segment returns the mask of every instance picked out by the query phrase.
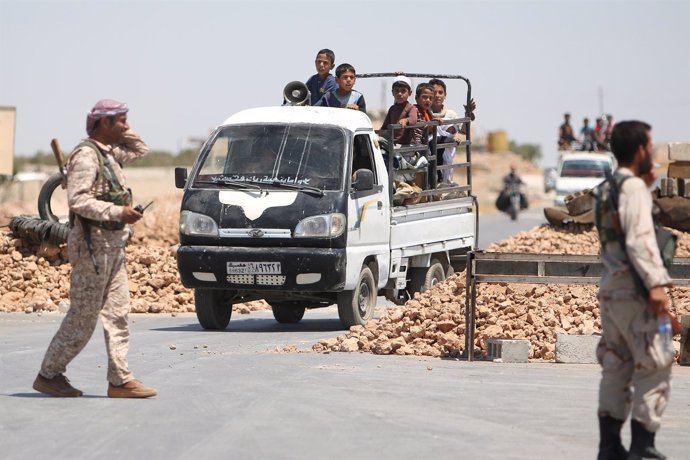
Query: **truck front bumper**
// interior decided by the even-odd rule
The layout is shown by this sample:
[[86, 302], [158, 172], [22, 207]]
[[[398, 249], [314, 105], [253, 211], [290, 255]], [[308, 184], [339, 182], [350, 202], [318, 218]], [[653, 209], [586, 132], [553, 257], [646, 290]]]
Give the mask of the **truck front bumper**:
[[[231, 289], [247, 291], [267, 291], [336, 292], [342, 290], [345, 283], [346, 249], [264, 247], [258, 248], [254, 247], [248, 248], [205, 246], [180, 246], [177, 252], [178, 269], [183, 285], [189, 288]], [[246, 263], [248, 269], [240, 274], [242, 263]], [[270, 267], [269, 271], [254, 269], [257, 268]]]

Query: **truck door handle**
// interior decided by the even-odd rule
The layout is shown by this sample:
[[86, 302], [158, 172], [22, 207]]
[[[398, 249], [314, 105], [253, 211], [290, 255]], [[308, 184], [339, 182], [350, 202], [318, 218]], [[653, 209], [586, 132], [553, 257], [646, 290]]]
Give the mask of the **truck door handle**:
[[378, 201], [377, 204], [378, 211], [379, 209], [380, 211], [383, 207], [383, 205], [382, 201]]

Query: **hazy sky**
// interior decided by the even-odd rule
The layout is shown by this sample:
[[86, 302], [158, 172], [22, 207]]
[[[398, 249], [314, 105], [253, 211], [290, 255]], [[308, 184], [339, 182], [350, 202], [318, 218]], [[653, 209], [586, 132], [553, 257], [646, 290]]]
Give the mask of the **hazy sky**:
[[[283, 85], [290, 80], [305, 80], [315, 72], [313, 62], [318, 48], [333, 48], [337, 63], [349, 62], [361, 73], [404, 71], [412, 73], [460, 74], [469, 78], [478, 107], [475, 128], [481, 132], [503, 129], [516, 142], [541, 144], [547, 165], [554, 164], [557, 129], [564, 111], [571, 111], [577, 131], [585, 115], [592, 119], [600, 114], [599, 90], [603, 93], [603, 111], [613, 113], [617, 120], [637, 118], [652, 123], [654, 141], [690, 141], [690, 1], [432, 1], [222, 1], [62, 1], [0, 0], [0, 106], [17, 106], [16, 152], [20, 156], [48, 150], [51, 138], [57, 137], [67, 151], [84, 135], [85, 114], [99, 98], [113, 98], [130, 104], [130, 123], [154, 149], [176, 151], [189, 145], [189, 137], [203, 137], [232, 113], [248, 107], [280, 104]], [[355, 87], [365, 94], [368, 109], [391, 104], [390, 81], [360, 79]], [[461, 109], [466, 86], [461, 82], [449, 84], [448, 107]]]

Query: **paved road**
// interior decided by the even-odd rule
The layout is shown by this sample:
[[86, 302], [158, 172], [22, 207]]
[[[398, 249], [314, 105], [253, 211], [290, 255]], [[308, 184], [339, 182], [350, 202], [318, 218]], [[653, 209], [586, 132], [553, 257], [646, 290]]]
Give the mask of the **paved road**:
[[[277, 324], [269, 311], [235, 316], [225, 332], [202, 331], [193, 315], [132, 315], [131, 367], [138, 377], [161, 392], [151, 400], [112, 400], [105, 397], [105, 351], [100, 329], [67, 371], [74, 385], [86, 392], [81, 399], [56, 399], [39, 395], [30, 388], [43, 354], [63, 315], [57, 314], [0, 314], [0, 459], [144, 458], [149, 459], [350, 459], [474, 458], [479, 459], [585, 459], [596, 457], [597, 430], [595, 412], [599, 370], [597, 366], [535, 363], [521, 365], [362, 354], [275, 353], [275, 348], [293, 343], [304, 350], [320, 339], [342, 334], [335, 307], [307, 312], [302, 323], [290, 326]], [[687, 434], [690, 429], [690, 367], [675, 367], [672, 399], [656, 444], [672, 458], [687, 458]], [[483, 216], [480, 246], [541, 223], [539, 212], [527, 211], [516, 223], [499, 214]]]
[[[277, 324], [268, 311], [234, 318], [226, 332], [202, 332], [193, 315], [132, 315], [131, 367], [142, 380], [160, 389], [158, 397], [148, 400], [112, 400], [105, 397], [105, 352], [100, 330], [69, 368], [69, 377], [86, 395], [78, 399], [55, 399], [32, 392], [31, 385], [44, 351], [62, 316], [58, 314], [0, 314], [0, 456], [4, 459], [142, 458], [151, 459], [276, 459], [415, 459], [419, 458], [536, 459], [594, 459], [597, 437], [595, 406], [599, 368], [593, 365], [511, 364], [356, 354], [274, 353], [275, 347], [292, 343], [303, 349], [321, 338], [334, 337], [341, 332], [334, 307], [309, 312], [301, 324], [290, 327]], [[673, 459], [687, 458], [687, 434], [690, 427], [690, 367], [675, 367], [673, 397], [656, 444]]]
[[500, 212], [480, 213], [479, 226], [478, 248], [484, 249], [494, 242], [500, 241], [518, 233], [540, 225], [546, 222], [543, 212], [543, 207], [534, 207], [521, 212], [518, 216], [517, 220], [512, 221], [508, 215]]

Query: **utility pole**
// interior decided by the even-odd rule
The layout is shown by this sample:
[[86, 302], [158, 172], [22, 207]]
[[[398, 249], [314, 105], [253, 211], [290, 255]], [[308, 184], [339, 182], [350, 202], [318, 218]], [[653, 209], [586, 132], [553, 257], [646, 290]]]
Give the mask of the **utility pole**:
[[600, 86], [598, 89], [599, 109], [599, 115], [603, 116], [604, 114], [604, 101], [603, 88]]

